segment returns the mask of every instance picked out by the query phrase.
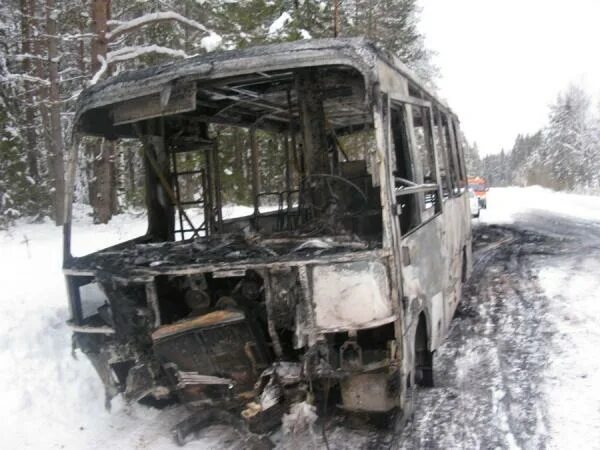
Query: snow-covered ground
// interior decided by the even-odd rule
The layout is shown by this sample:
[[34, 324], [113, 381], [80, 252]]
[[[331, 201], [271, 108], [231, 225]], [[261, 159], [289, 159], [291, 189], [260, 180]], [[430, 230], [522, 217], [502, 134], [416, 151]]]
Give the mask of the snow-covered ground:
[[[399, 435], [384, 436], [382, 442], [389, 448], [600, 448], [600, 258], [600, 197], [556, 193], [536, 187], [493, 189], [489, 192], [488, 208], [475, 223], [477, 269], [455, 319], [449, 337], [436, 356], [436, 388], [420, 392], [414, 421]], [[103, 389], [89, 361], [79, 353], [72, 357], [65, 288], [61, 270], [61, 230], [50, 223], [21, 225], [0, 233], [0, 387], [1, 392], [0, 427], [3, 448], [84, 449], [162, 449], [175, 448], [168, 431], [185, 413], [180, 409], [156, 410], [139, 406], [130, 407], [113, 400], [112, 412], [105, 411]], [[129, 214], [117, 217], [107, 226], [92, 225], [86, 215], [79, 215], [75, 241], [80, 254], [144, 232], [144, 217]], [[235, 431], [219, 426], [207, 429], [186, 448], [242, 448]], [[352, 448], [373, 444], [373, 433], [331, 425], [328, 438], [330, 448]], [[305, 448], [321, 446], [320, 433], [301, 443]], [[493, 242], [507, 238], [507, 244], [496, 249]], [[280, 445], [287, 447], [291, 438], [284, 438]]]
[[511, 187], [507, 188], [492, 188], [488, 194], [489, 208], [482, 211], [480, 223], [496, 224], [505, 223], [515, 223], [522, 214], [539, 211], [581, 220], [600, 222], [600, 197], [557, 192], [536, 186], [532, 187], [524, 188]]

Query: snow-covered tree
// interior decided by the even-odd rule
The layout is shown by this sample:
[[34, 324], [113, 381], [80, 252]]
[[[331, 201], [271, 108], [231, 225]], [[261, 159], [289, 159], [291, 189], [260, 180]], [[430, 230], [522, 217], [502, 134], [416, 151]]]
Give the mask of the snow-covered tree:
[[550, 109], [549, 123], [544, 131], [544, 159], [543, 163], [549, 170], [556, 188], [572, 190], [580, 186], [585, 186], [591, 179], [594, 174], [590, 173], [589, 161], [593, 153], [591, 136], [592, 136], [590, 117], [590, 101], [588, 95], [579, 87], [571, 84], [557, 99]]
[[424, 37], [419, 31], [418, 27], [420, 11], [417, 0], [350, 0], [342, 4], [344, 25], [342, 25], [341, 34], [347, 36], [365, 36], [383, 44], [384, 48], [394, 53], [426, 82], [433, 83], [438, 74], [438, 70], [432, 62], [432, 52], [425, 47]]
[[[120, 71], [185, 57], [221, 48], [230, 49], [266, 43], [325, 37], [364, 35], [378, 41], [401, 58], [427, 80], [434, 71], [417, 26], [419, 13], [416, 0], [355, 0], [327, 2], [320, 0], [255, 0], [235, 1], [209, 0], [92, 0], [85, 2], [74, 0], [4, 0], [0, 6], [0, 52], [4, 57], [0, 73], [5, 109], [0, 126], [5, 150], [2, 154], [3, 170], [20, 175], [30, 189], [21, 189], [19, 183], [3, 181], [4, 198], [11, 198], [13, 209], [21, 214], [51, 215], [59, 224], [62, 218], [64, 182], [64, 150], [69, 146], [71, 122], [78, 93], [85, 87]], [[138, 153], [114, 147], [111, 143], [89, 141], [85, 143], [84, 157], [80, 159], [77, 199], [92, 204], [96, 220], [104, 223], [120, 208], [139, 201], [140, 169], [141, 161]], [[243, 153], [248, 137], [241, 130], [228, 134], [223, 131], [220, 138], [232, 141], [222, 155], [224, 165], [239, 167], [243, 174], [247, 162]], [[260, 135], [265, 141], [265, 161], [272, 161], [275, 168], [278, 143]], [[232, 187], [244, 192], [244, 180], [233, 177], [230, 181]], [[265, 168], [269, 180], [277, 180], [277, 169]]]
[[484, 174], [494, 185], [538, 185], [561, 190], [579, 190], [587, 193], [600, 192], [600, 104], [596, 116], [591, 113], [589, 94], [580, 87], [572, 84], [557, 96], [555, 103], [551, 105], [547, 125], [540, 131], [531, 135], [518, 135], [510, 152], [486, 156], [483, 160]]
[[462, 135], [465, 162], [468, 176], [480, 176], [482, 172], [482, 162], [480, 157], [477, 143], [470, 144], [467, 139]]

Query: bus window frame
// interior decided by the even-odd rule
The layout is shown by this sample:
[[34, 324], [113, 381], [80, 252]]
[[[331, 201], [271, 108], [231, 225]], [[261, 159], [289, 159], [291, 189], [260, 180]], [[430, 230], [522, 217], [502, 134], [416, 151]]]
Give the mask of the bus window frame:
[[[433, 107], [433, 112], [437, 125], [433, 124], [434, 128], [437, 127], [438, 140], [440, 144], [440, 148], [436, 148], [436, 154], [438, 158], [438, 170], [440, 173], [439, 183], [442, 190], [442, 203], [454, 195], [453, 194], [452, 175], [450, 169], [448, 149], [450, 144], [447, 140], [444, 130], [444, 125], [441, 117], [446, 117], [446, 115], [442, 116], [443, 112], [437, 105]], [[441, 169], [439, 163], [440, 158], [443, 160], [445, 173], [445, 177], [442, 178], [441, 173]], [[448, 195], [443, 195], [445, 191]]]
[[[390, 137], [388, 157], [393, 158], [390, 165], [397, 167], [392, 116], [393, 109], [400, 111], [403, 116], [404, 132], [407, 139], [409, 158], [411, 163], [413, 180], [408, 180], [416, 184], [412, 187], [418, 192], [406, 195], [413, 195], [417, 198], [416, 223], [402, 233], [399, 219], [397, 223], [401, 238], [408, 236], [443, 213], [443, 199], [440, 181], [439, 164], [433, 134], [433, 107], [430, 101], [398, 95], [390, 94], [387, 108], [389, 133]], [[425, 198], [422, 190], [426, 185], [423, 178], [421, 158], [417, 151], [414, 130], [412, 107], [421, 108], [423, 116], [427, 118], [427, 126], [423, 125], [425, 145], [429, 146], [433, 160], [432, 174], [435, 178], [434, 182], [436, 186], [437, 200], [432, 214], [426, 218]], [[395, 207], [399, 205], [395, 195], [394, 200]], [[392, 183], [395, 186], [395, 180], [391, 179]]]
[[452, 130], [454, 134], [454, 138], [456, 142], [456, 147], [457, 157], [459, 165], [458, 167], [459, 171], [459, 189], [460, 193], [464, 192], [468, 184], [467, 181], [466, 167], [464, 157], [464, 150], [461, 137], [459, 133], [460, 129], [457, 122], [454, 117], [451, 117]]
[[458, 149], [454, 131], [452, 116], [440, 110], [440, 116], [446, 121], [441, 123], [444, 128], [443, 131], [446, 137], [446, 141], [449, 145], [447, 152], [448, 158], [451, 189], [451, 197], [456, 197], [462, 194], [460, 189], [461, 181], [461, 173], [458, 158]]

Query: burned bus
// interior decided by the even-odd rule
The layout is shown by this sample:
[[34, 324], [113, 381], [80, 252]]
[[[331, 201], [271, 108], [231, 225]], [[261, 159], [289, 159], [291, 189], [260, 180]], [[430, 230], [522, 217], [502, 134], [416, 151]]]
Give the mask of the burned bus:
[[[276, 423], [294, 402], [311, 401], [321, 413], [336, 405], [348, 411], [379, 413], [409, 411], [413, 387], [433, 385], [432, 357], [446, 334], [471, 267], [471, 233], [465, 169], [457, 116], [395, 57], [364, 38], [308, 40], [204, 55], [160, 66], [121, 73], [81, 92], [74, 121], [74, 145], [69, 160], [69, 187], [64, 235], [64, 272], [67, 281], [74, 345], [89, 357], [106, 387], [107, 399], [121, 393], [127, 401], [183, 403], [206, 419], [225, 412], [260, 433]], [[147, 231], [134, 239], [82, 256], [74, 256], [71, 248], [73, 191], [79, 144], [84, 136], [100, 137], [109, 142], [125, 142], [144, 159]], [[222, 137], [232, 130], [244, 136], [242, 149], [249, 204], [245, 214], [228, 214], [224, 178], [234, 169], [225, 166], [222, 156], [231, 142]], [[273, 144], [281, 169], [277, 186], [263, 177], [263, 146]], [[193, 169], [182, 164], [191, 153], [195, 154]]]

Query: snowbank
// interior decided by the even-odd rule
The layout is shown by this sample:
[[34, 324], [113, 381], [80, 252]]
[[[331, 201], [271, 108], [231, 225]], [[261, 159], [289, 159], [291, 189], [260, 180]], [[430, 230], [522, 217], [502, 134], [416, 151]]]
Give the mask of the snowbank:
[[575, 218], [587, 220], [600, 221], [600, 197], [596, 196], [574, 194], [559, 192], [537, 186], [525, 188], [514, 187], [500, 188], [491, 188], [487, 195], [487, 209], [481, 210], [481, 223], [514, 223], [520, 214], [542, 211]]
[[[64, 278], [61, 271], [62, 257], [62, 230], [48, 220], [40, 224], [28, 224], [21, 219], [14, 228], [0, 233], [0, 322], [4, 331], [0, 334], [0, 382], [3, 407], [0, 411], [0, 433], [3, 437], [3, 448], [70, 449], [140, 448], [154, 450], [178, 448], [171, 439], [170, 428], [188, 414], [181, 407], [161, 411], [140, 406], [129, 407], [114, 399], [111, 413], [105, 410], [103, 387], [88, 359], [78, 351], [74, 360], [71, 348], [71, 333], [66, 324], [69, 316]], [[88, 208], [79, 206], [74, 210], [73, 247], [75, 255], [83, 255], [144, 234], [146, 227], [146, 216], [140, 212], [131, 212], [115, 216], [107, 225], [94, 225]], [[185, 448], [227, 448], [240, 440], [236, 433], [222, 427], [212, 427], [202, 432], [201, 439], [188, 444]], [[224, 208], [224, 218], [244, 216], [252, 213], [252, 208], [229, 205]], [[196, 210], [192, 217], [195, 223], [200, 223], [203, 214]]]
[[600, 358], [597, 351], [600, 346], [600, 329], [598, 325], [600, 318], [600, 262], [597, 258], [586, 257], [582, 258], [565, 258], [559, 265], [540, 268], [539, 282], [550, 300], [551, 310], [557, 332], [557, 338], [554, 345], [554, 356], [551, 360], [545, 388], [548, 406], [553, 447], [562, 449], [571, 448], [590, 448], [590, 445], [600, 446]]
[[[156, 449], [176, 448], [168, 430], [186, 413], [177, 409], [159, 411], [143, 407], [127, 407], [114, 400], [112, 414], [104, 409], [104, 393], [102, 385], [87, 358], [77, 352], [76, 359], [71, 356], [71, 333], [65, 323], [69, 317], [64, 279], [61, 272], [62, 229], [47, 222], [42, 224], [21, 224], [11, 230], [0, 232], [0, 315], [3, 332], [0, 336], [0, 384], [2, 391], [3, 407], [0, 414], [0, 433], [3, 437], [3, 448], [77, 449], [133, 448]], [[133, 214], [116, 216], [109, 225], [92, 225], [90, 217], [81, 216], [75, 228], [76, 238], [84, 254], [122, 239], [135, 236], [145, 229], [145, 217]], [[207, 429], [208, 436], [189, 448], [211, 448], [220, 447], [222, 432], [213, 437]]]

